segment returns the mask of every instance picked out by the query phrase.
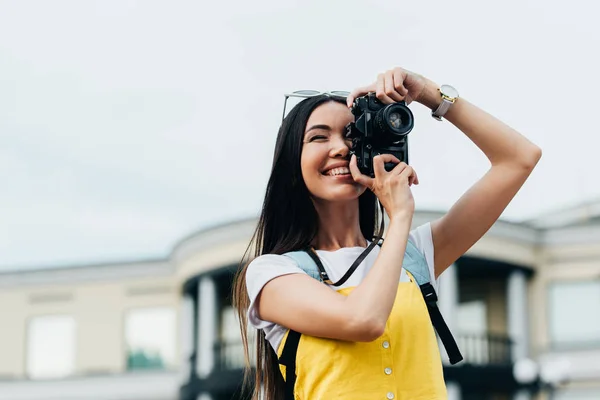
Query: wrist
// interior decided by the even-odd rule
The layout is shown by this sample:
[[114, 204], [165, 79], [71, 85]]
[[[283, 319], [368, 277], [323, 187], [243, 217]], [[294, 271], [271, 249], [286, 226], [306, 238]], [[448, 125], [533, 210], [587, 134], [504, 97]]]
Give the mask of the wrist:
[[407, 225], [409, 226], [409, 228], [412, 223], [413, 213], [408, 211], [401, 211], [403, 212], [399, 212], [392, 214], [394, 215], [389, 215], [390, 223], [390, 227], [395, 226], [401, 225], [402, 226]]
[[436, 110], [442, 102], [442, 98], [439, 90], [439, 86], [434, 82], [430, 80], [426, 79], [424, 88], [419, 97], [416, 101], [422, 104], [432, 110]]

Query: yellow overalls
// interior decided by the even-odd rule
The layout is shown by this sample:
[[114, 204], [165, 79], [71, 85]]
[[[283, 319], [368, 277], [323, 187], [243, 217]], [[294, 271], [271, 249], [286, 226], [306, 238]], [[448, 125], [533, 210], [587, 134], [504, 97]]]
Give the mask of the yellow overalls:
[[[296, 400], [327, 400], [331, 399], [364, 400], [378, 399], [383, 400], [432, 400], [447, 399], [441, 360], [436, 337], [422, 294], [412, 275], [408, 272], [411, 282], [399, 282], [396, 299], [384, 332], [381, 337], [371, 342], [351, 342], [301, 335], [296, 358], [296, 378], [294, 396]], [[287, 333], [277, 351], [280, 357], [287, 338]], [[337, 291], [347, 296], [354, 288], [345, 288]], [[280, 364], [281, 372], [285, 378], [285, 366]]]

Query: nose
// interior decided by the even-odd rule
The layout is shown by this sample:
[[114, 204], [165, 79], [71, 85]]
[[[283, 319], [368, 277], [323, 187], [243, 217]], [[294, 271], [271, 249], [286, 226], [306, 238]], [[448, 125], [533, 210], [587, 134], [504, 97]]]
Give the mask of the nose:
[[331, 142], [330, 157], [335, 158], [347, 158], [349, 154], [350, 150], [350, 142], [342, 135], [335, 135], [335, 138], [331, 138], [330, 144]]

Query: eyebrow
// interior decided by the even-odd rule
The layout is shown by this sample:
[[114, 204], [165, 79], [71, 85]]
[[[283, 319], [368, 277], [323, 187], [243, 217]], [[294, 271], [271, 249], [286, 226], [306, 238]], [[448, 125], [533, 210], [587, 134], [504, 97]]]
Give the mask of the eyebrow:
[[330, 131], [331, 129], [332, 128], [327, 125], [323, 124], [312, 125], [309, 129], [306, 130], [305, 134], [311, 131], [312, 130], [319, 129], [326, 130]]

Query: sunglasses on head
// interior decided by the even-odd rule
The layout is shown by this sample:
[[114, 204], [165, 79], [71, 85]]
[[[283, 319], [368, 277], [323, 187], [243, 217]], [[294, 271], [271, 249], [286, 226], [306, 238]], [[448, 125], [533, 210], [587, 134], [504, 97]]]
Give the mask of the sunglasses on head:
[[346, 98], [350, 95], [350, 91], [334, 91], [324, 92], [313, 90], [299, 90], [288, 94], [284, 94], [285, 98], [283, 111], [282, 120], [286, 117], [286, 107], [288, 99], [292, 97], [299, 98], [309, 98], [321, 95], [326, 95], [332, 97], [342, 98]]

